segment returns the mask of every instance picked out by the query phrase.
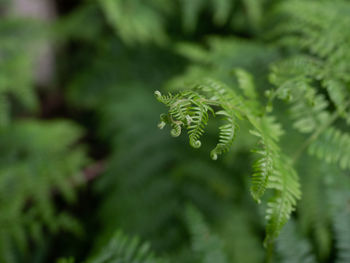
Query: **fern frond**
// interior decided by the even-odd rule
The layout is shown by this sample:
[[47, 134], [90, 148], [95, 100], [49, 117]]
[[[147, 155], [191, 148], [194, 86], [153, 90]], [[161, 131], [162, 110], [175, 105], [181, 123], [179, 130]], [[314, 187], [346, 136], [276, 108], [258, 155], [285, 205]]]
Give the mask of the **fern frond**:
[[337, 250], [336, 263], [345, 263], [350, 261], [350, 215], [349, 211], [345, 209], [346, 210], [340, 211], [334, 216], [334, 223], [333, 225], [335, 233], [336, 247]]
[[251, 131], [251, 133], [259, 138], [260, 142], [263, 146], [263, 150], [256, 150], [256, 152], [263, 156], [255, 162], [251, 191], [254, 198], [259, 202], [266, 189], [273, 189], [276, 191], [274, 197], [267, 203], [268, 207], [266, 213], [267, 225], [266, 232], [265, 245], [267, 245], [277, 237], [280, 231], [289, 218], [291, 214], [295, 209], [297, 201], [301, 196], [300, 186], [299, 184], [298, 177], [289, 159], [281, 153], [277, 143], [282, 133], [283, 133], [279, 124], [275, 123], [274, 118], [265, 118], [255, 124], [256, 130]]
[[293, 126], [299, 131], [303, 133], [309, 133], [313, 131], [330, 117], [328, 111], [327, 112], [328, 103], [323, 95], [317, 93], [317, 89], [311, 85], [312, 79], [319, 79], [322, 75], [322, 67], [319, 61], [306, 56], [297, 56], [278, 63], [273, 67], [270, 76], [270, 81], [278, 87], [270, 96], [275, 97], [275, 96], [291, 104], [290, 113], [294, 122]]
[[190, 231], [192, 239], [192, 248], [194, 252], [199, 254], [200, 261], [203, 263], [212, 263], [210, 262], [226, 263], [228, 262], [227, 257], [223, 250], [223, 246], [222, 242], [216, 234], [212, 234], [210, 230], [199, 211], [195, 207], [191, 206], [187, 206], [186, 211], [186, 221]]
[[[346, 86], [349, 81], [349, 65], [350, 51], [349, 47], [350, 39], [350, 35], [347, 29], [350, 25], [350, 19], [347, 17], [343, 19], [336, 19], [350, 10], [349, 4], [345, 1], [340, 0], [333, 3], [326, 1], [317, 2], [313, 1], [305, 1], [292, 0], [285, 1], [278, 6], [277, 11], [284, 15], [285, 19], [277, 26], [281, 39], [288, 39], [285, 42], [291, 49], [295, 50], [300, 54], [306, 51], [315, 63], [309, 67], [301, 66], [299, 72], [296, 76], [309, 79], [308, 83], [313, 82], [317, 82], [327, 89], [328, 94], [336, 109], [349, 125], [349, 111], [343, 112], [343, 103], [350, 100], [350, 93]], [[322, 99], [323, 102], [315, 101], [313, 105], [319, 104], [319, 109], [324, 108], [315, 117], [319, 119], [328, 117], [323, 113], [325, 108], [327, 107], [325, 99]], [[299, 128], [306, 125], [313, 118], [303, 118], [298, 125]], [[310, 132], [313, 127], [317, 126], [317, 121], [307, 129], [303, 128], [305, 132]], [[290, 76], [287, 78], [291, 81], [294, 77]], [[300, 56], [292, 56], [292, 60]], [[293, 67], [289, 68], [293, 73]], [[287, 41], [292, 38], [294, 41]], [[314, 94], [317, 94], [316, 89]], [[319, 95], [316, 96], [320, 99]], [[321, 112], [323, 116], [320, 116]]]
[[231, 115], [227, 112], [222, 110], [215, 113], [216, 115], [220, 115], [224, 116], [224, 120], [229, 123], [223, 125], [219, 127], [219, 141], [215, 148], [211, 151], [210, 155], [213, 160], [217, 160], [218, 156], [228, 151], [231, 147], [234, 141], [238, 127], [235, 123], [233, 112]]
[[277, 252], [282, 263], [317, 263], [316, 259], [312, 251], [312, 247], [308, 240], [299, 234], [295, 220], [290, 220], [286, 225], [277, 240]]
[[85, 151], [81, 148], [72, 146], [83, 133], [79, 127], [67, 121], [43, 121], [28, 120], [16, 122], [0, 131], [0, 147], [7, 150], [2, 155], [0, 163], [0, 208], [2, 212], [0, 218], [0, 251], [6, 249], [6, 253], [0, 252], [0, 262], [16, 262], [5, 258], [18, 249], [24, 252], [28, 249], [29, 241], [39, 241], [43, 239], [45, 231], [54, 232], [63, 229], [77, 234], [81, 233], [81, 227], [78, 221], [64, 212], [59, 213], [55, 207], [53, 199], [53, 190], [61, 194], [67, 202], [72, 202], [75, 198], [74, 184], [81, 182], [81, 170], [87, 162]]
[[[219, 228], [220, 237], [224, 242], [225, 246], [230, 262], [249, 263], [259, 263], [264, 261], [264, 257], [265, 251], [261, 245], [261, 241], [254, 228], [257, 222], [255, 221], [256, 217], [252, 216], [254, 213], [247, 204], [248, 203], [242, 202], [239, 207], [233, 206], [230, 211], [226, 211], [225, 216], [221, 218]], [[254, 254], [249, 252], [254, 251]]]
[[[204, 132], [204, 129], [208, 122], [209, 117], [208, 112], [214, 112], [210, 105], [207, 103], [205, 98], [194, 92], [189, 91], [178, 94], [174, 96], [170, 95], [166, 96], [161, 95], [159, 91], [155, 93], [158, 100], [168, 106], [169, 106], [170, 124], [173, 128], [171, 134], [176, 137], [180, 135], [182, 126], [186, 128], [188, 132], [190, 145], [195, 148], [199, 148], [201, 145], [200, 138]], [[162, 128], [165, 122], [163, 117], [161, 120]]]
[[[99, 3], [108, 21], [115, 31], [125, 42], [129, 44], [154, 42], [157, 43], [164, 43], [167, 37], [166, 36], [163, 20], [164, 20], [163, 13], [157, 11], [152, 1], [136, 1], [114, 0], [99, 0]], [[173, 4], [169, 1], [166, 1], [169, 5]], [[160, 5], [156, 6], [160, 8]]]
[[204, 133], [204, 129], [208, 122], [208, 114], [209, 106], [193, 101], [194, 105], [190, 109], [190, 119], [188, 127], [187, 126], [189, 137], [189, 142], [191, 146], [195, 148], [199, 148], [201, 145], [201, 143], [199, 139], [202, 135]]
[[238, 68], [234, 70], [234, 72], [237, 78], [239, 85], [239, 89], [240, 87], [243, 91], [245, 96], [250, 99], [255, 100], [258, 98], [258, 95], [255, 88], [254, 81], [252, 75], [245, 71], [241, 69]]
[[301, 193], [297, 175], [295, 171], [291, 165], [289, 160], [284, 157], [277, 164], [277, 169], [275, 173], [271, 176], [268, 187], [276, 190], [277, 192], [275, 196], [267, 203], [268, 207], [266, 212], [267, 224], [267, 235], [265, 239], [265, 244], [268, 246], [270, 242], [277, 238], [282, 228], [286, 223], [289, 219], [291, 214], [295, 209], [297, 200], [301, 198]]
[[350, 135], [335, 128], [331, 127], [324, 132], [310, 145], [309, 149], [309, 153], [329, 163], [336, 163], [343, 169], [350, 169]]
[[326, 185], [325, 181], [327, 176], [336, 177], [334, 170], [328, 171], [328, 165], [324, 163], [322, 165], [317, 158], [311, 157], [307, 155], [303, 157], [306, 164], [302, 166], [300, 171], [303, 175], [301, 178], [301, 184], [303, 193], [302, 202], [299, 203], [298, 208], [298, 221], [302, 231], [306, 234], [312, 236], [315, 253], [319, 260], [324, 260], [329, 257], [332, 247], [332, 233], [330, 227], [330, 208], [324, 204], [329, 204], [329, 196], [327, 192], [329, 185]]
[[262, 119], [255, 123], [256, 130], [252, 130], [250, 133], [259, 138], [260, 147], [252, 151], [262, 156], [258, 159], [257, 159], [253, 165], [253, 170], [251, 192], [254, 199], [260, 204], [260, 199], [268, 186], [269, 179], [270, 177], [276, 169], [275, 161], [279, 159], [279, 149], [276, 143], [279, 139], [283, 132], [279, 124], [275, 123], [275, 119], [271, 117], [267, 117]]
[[254, 152], [261, 155], [261, 157], [255, 161], [253, 165], [252, 184], [251, 189], [251, 193], [254, 199], [259, 203], [261, 202], [260, 199], [263, 195], [264, 194], [268, 184], [269, 178], [271, 175], [273, 171], [273, 154], [270, 150], [270, 148], [265, 145], [261, 141], [262, 147], [263, 148], [259, 150], [255, 150]]
[[149, 243], [143, 243], [137, 238], [131, 238], [123, 233], [122, 231], [117, 231], [106, 246], [101, 249], [92, 259], [88, 260], [87, 263], [112, 263], [116, 262], [131, 263], [164, 263], [168, 261], [158, 258], [151, 251]]
[[176, 95], [174, 96], [171, 94], [170, 93], [166, 95], [162, 95], [159, 91], [155, 91], [155, 93], [154, 93], [158, 101], [168, 106], [172, 106], [176, 101], [179, 96], [180, 95]]
[[[253, 101], [260, 107], [259, 103], [255, 100], [242, 98], [226, 85], [209, 78], [204, 78], [190, 85], [190, 91], [178, 93], [177, 102], [171, 102], [175, 105], [179, 102], [186, 101], [191, 101], [191, 106], [186, 105], [186, 107], [190, 107], [189, 116], [191, 120], [189, 126], [183, 114], [177, 114], [176, 117], [181, 119], [172, 120], [172, 123], [185, 126], [189, 131], [190, 143], [193, 147], [200, 146], [199, 138], [203, 133], [208, 120], [208, 112], [212, 108], [219, 108], [215, 115], [223, 115], [228, 123], [220, 127], [219, 143], [211, 152], [212, 159], [217, 159], [217, 155], [229, 150], [235, 137], [237, 126], [236, 119], [244, 119], [253, 126], [252, 134], [258, 137], [262, 148], [254, 151], [262, 156], [255, 162], [252, 183], [251, 192], [254, 199], [259, 202], [266, 189], [274, 189], [275, 193], [274, 198], [268, 203], [267, 216], [267, 229], [266, 244], [275, 239], [283, 226], [288, 220], [292, 211], [294, 211], [297, 200], [300, 199], [301, 193], [297, 175], [287, 157], [283, 155], [278, 145], [278, 141], [283, 132], [280, 125], [270, 116], [262, 116], [249, 106], [249, 102]], [[240, 76], [245, 78], [248, 82], [244, 81], [240, 85], [253, 85], [247, 80], [248, 75], [241, 72]], [[256, 96], [250, 92], [249, 96], [252, 98]], [[169, 104], [170, 109], [175, 107]], [[248, 89], [252, 90], [252, 86]]]

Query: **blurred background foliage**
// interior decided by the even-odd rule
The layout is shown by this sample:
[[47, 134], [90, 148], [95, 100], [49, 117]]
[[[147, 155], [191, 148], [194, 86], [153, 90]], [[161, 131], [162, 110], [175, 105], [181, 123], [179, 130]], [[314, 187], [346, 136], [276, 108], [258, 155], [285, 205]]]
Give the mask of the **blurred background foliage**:
[[[202, 148], [195, 150], [190, 148], [183, 137], [175, 139], [157, 129], [159, 114], [165, 110], [154, 98], [153, 91], [159, 89], [172, 91], [181, 89], [187, 80], [210, 76], [230, 84], [237, 82], [232, 73], [234, 69], [241, 68], [253, 74], [258, 92], [265, 103], [264, 92], [283, 78], [298, 73], [275, 63], [292, 55], [309, 55], [320, 60], [329, 71], [323, 82], [332, 95], [322, 95], [330, 112], [339, 104], [331, 104], [332, 98], [341, 103], [349, 99], [349, 47], [333, 53], [335, 47], [350, 43], [350, 2], [345, 0], [330, 1], [266, 0], [50, 0], [0, 0], [0, 262], [66, 263], [81, 262], [95, 263], [122, 262], [211, 262], [257, 263], [266, 261], [267, 253], [263, 247], [264, 231], [264, 208], [255, 204], [249, 194], [251, 167], [254, 160], [250, 151], [256, 143], [248, 134], [248, 127], [241, 127], [240, 136], [232, 150], [217, 161], [212, 161], [208, 154], [216, 142], [215, 123], [209, 127]], [[350, 186], [349, 173], [336, 167], [337, 159], [330, 165], [304, 153], [297, 164], [304, 197], [276, 243], [272, 262], [350, 262]], [[281, 143], [291, 154], [306, 137], [292, 129], [306, 126], [295, 124], [286, 117], [290, 112], [285, 104], [280, 103], [275, 111], [288, 134]], [[344, 154], [343, 168], [350, 168], [350, 147]], [[39, 6], [39, 13], [31, 12], [30, 5]], [[346, 130], [346, 124], [338, 122], [339, 127]], [[272, 64], [277, 66], [270, 76]]]

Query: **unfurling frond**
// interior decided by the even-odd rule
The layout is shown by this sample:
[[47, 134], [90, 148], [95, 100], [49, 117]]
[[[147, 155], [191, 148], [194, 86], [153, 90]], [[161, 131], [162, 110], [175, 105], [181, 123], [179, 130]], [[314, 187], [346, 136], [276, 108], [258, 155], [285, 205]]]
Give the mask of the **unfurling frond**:
[[[211, 157], [216, 160], [218, 155], [228, 151], [232, 144], [233, 143], [238, 126], [234, 121], [235, 116], [240, 114], [227, 107], [228, 106], [227, 102], [233, 95], [225, 85], [210, 79], [205, 79], [197, 83], [193, 84], [193, 90], [182, 92], [176, 95], [163, 95], [158, 91], [155, 92], [157, 99], [164, 104], [169, 107], [168, 119], [161, 115], [161, 127], [164, 127], [164, 123], [170, 123], [171, 127], [173, 127], [172, 132], [178, 135], [182, 127], [186, 128], [188, 132], [190, 145], [195, 148], [199, 148], [201, 146], [200, 137], [203, 135], [205, 127], [208, 123], [209, 115], [209, 111], [214, 115], [221, 115], [227, 123], [219, 127], [219, 141], [216, 147], [211, 151]], [[213, 107], [216, 107], [221, 105], [221, 109], [214, 113]]]
[[[219, 154], [227, 152], [235, 139], [238, 128], [237, 120], [247, 121], [253, 127], [251, 134], [259, 138], [259, 148], [253, 151], [261, 156], [254, 164], [252, 180], [251, 193], [254, 199], [259, 203], [266, 189], [274, 189], [275, 195], [268, 204], [267, 215], [267, 230], [266, 243], [268, 244], [277, 237], [283, 225], [287, 222], [301, 195], [298, 178], [296, 173], [287, 157], [282, 153], [278, 143], [280, 137], [283, 133], [281, 127], [272, 116], [262, 116], [256, 109], [262, 108], [257, 98], [252, 80], [249, 74], [243, 71], [238, 71], [239, 82], [247, 98], [237, 95], [233, 89], [213, 79], [205, 78], [190, 85], [189, 91], [181, 92], [176, 95], [162, 96], [159, 92], [155, 93], [158, 99], [170, 108], [167, 119], [161, 114], [161, 128], [167, 122], [178, 130], [182, 127], [187, 128], [191, 146], [197, 148], [201, 145], [199, 139], [203, 133], [208, 121], [208, 112], [211, 111], [215, 116], [220, 115], [224, 117], [225, 124], [219, 127], [219, 142], [211, 152], [212, 159], [216, 160]], [[252, 110], [251, 103], [255, 104]]]
[[204, 104], [193, 101], [194, 105], [190, 109], [190, 120], [187, 128], [188, 130], [189, 138], [189, 142], [191, 146], [195, 148], [199, 148], [201, 145], [201, 143], [199, 139], [202, 135], [204, 133], [204, 129], [208, 122], [208, 113], [209, 107]]

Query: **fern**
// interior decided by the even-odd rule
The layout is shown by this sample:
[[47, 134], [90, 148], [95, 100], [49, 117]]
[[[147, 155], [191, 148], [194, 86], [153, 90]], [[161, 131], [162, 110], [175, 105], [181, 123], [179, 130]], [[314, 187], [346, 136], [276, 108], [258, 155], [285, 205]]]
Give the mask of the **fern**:
[[[163, 24], [163, 20], [162, 13], [157, 11], [153, 5], [158, 1], [146, 1], [149, 3], [143, 3], [143, 1], [134, 0], [130, 1], [118, 0], [100, 0], [99, 2], [108, 21], [120, 36], [126, 43], [132, 44], [136, 42], [144, 43], [151, 42], [161, 43], [166, 40], [166, 36]], [[172, 2], [167, 1], [168, 5]]]
[[278, 87], [275, 91], [269, 94], [271, 99], [277, 97], [292, 104], [290, 111], [291, 116], [294, 120], [294, 127], [299, 131], [303, 133], [310, 133], [316, 130], [316, 128], [329, 119], [330, 115], [327, 110], [328, 102], [322, 94], [318, 94], [316, 88], [312, 86], [312, 80], [319, 78], [320, 72], [320, 67], [317, 61], [308, 57], [303, 56], [299, 57], [295, 57], [278, 63], [272, 68], [272, 72], [270, 74], [270, 81]]
[[225, 120], [229, 123], [223, 125], [219, 127], [219, 141], [215, 148], [211, 151], [210, 155], [213, 160], [216, 160], [218, 156], [230, 150], [231, 146], [233, 143], [237, 132], [238, 126], [236, 128], [236, 126], [233, 112], [231, 115], [225, 111], [220, 111], [215, 113], [218, 115], [224, 116]]
[[[220, 232], [219, 236], [223, 241], [225, 246], [224, 247], [230, 262], [253, 263], [264, 262], [264, 250], [261, 245], [261, 241], [258, 234], [256, 232], [257, 229], [253, 226], [260, 224], [254, 220], [256, 219], [253, 214], [251, 209], [242, 209], [236, 210], [237, 207], [231, 206], [231, 210], [224, 214], [225, 215], [220, 222], [219, 226]], [[249, 202], [244, 202], [239, 206], [245, 207], [249, 207]], [[254, 251], [254, 253], [249, 253], [249, 251]]]
[[[143, 242], [119, 232], [105, 242], [118, 228], [148, 240], [157, 254], [165, 254], [172, 262], [262, 262], [265, 251], [261, 243], [264, 224], [266, 229], [267, 261], [285, 262], [348, 261], [347, 208], [349, 181], [337, 166], [349, 169], [348, 128], [350, 123], [349, 60], [349, 2], [345, 0], [260, 0], [114, 0], [82, 1], [66, 4], [58, 3], [57, 19], [49, 29], [57, 55], [57, 73], [51, 87], [65, 87], [54, 91], [36, 83], [33, 68], [43, 35], [42, 22], [14, 19], [2, 5], [18, 1], [0, 0], [0, 11], [4, 18], [0, 23], [0, 149], [0, 262], [54, 261], [54, 257], [73, 255], [63, 262], [85, 262], [90, 247], [94, 253], [88, 262], [163, 262]], [[94, 180], [89, 180], [86, 188], [79, 188], [82, 169], [86, 163], [86, 153], [82, 143], [88, 143], [92, 159], [103, 159], [106, 169]], [[85, 126], [88, 135], [82, 137], [82, 130], [70, 122], [46, 120], [54, 115], [67, 117]], [[169, 112], [160, 115], [159, 129], [169, 129], [176, 140], [155, 128], [156, 116], [164, 104]], [[81, 233], [82, 228], [89, 238], [84, 240], [72, 238], [66, 231]], [[166, 92], [156, 93], [159, 104], [153, 102], [152, 89], [165, 85]], [[180, 216], [189, 201], [199, 208], [186, 208], [185, 224]], [[81, 224], [68, 213], [67, 208], [76, 213]], [[184, 142], [186, 138], [195, 149], [190, 150]], [[79, 201], [70, 207], [78, 193]], [[317, 158], [306, 157], [306, 150]], [[271, 259], [270, 251], [276, 252], [276, 257]], [[303, 191], [303, 200], [297, 203], [301, 196], [300, 187]]]
[[[71, 146], [81, 135], [81, 130], [69, 122], [60, 121], [49, 123], [28, 120], [16, 123], [1, 131], [0, 144], [2, 149], [9, 149], [2, 157], [0, 164], [0, 209], [7, 212], [2, 214], [0, 219], [1, 231], [0, 253], [2, 262], [16, 262], [15, 247], [27, 252], [29, 240], [40, 241], [44, 239], [44, 231], [56, 232], [61, 229], [71, 231], [77, 234], [81, 233], [81, 228], [78, 222], [72, 216], [65, 212], [59, 213], [54, 206], [53, 197], [53, 190], [64, 195], [66, 201], [74, 201], [75, 195], [74, 186], [81, 181], [80, 169], [86, 164], [86, 157], [84, 151], [80, 148], [69, 150]], [[29, 201], [31, 205], [27, 206]]]
[[252, 178], [252, 183], [251, 192], [254, 198], [258, 202], [260, 202], [260, 199], [268, 186], [269, 180], [271, 176], [275, 173], [277, 168], [275, 163], [279, 156], [279, 149], [276, 143], [281, 135], [282, 133], [281, 127], [277, 124], [275, 124], [273, 118], [265, 118], [260, 120], [262, 122], [254, 124], [257, 130], [250, 131], [253, 135], [259, 138], [259, 142], [263, 148], [255, 150], [253, 151], [262, 156], [253, 164], [254, 172]]
[[[269, 245], [271, 241], [275, 239], [295, 208], [296, 202], [301, 196], [297, 175], [290, 162], [281, 152], [277, 143], [282, 133], [281, 127], [275, 123], [273, 118], [269, 117], [261, 117], [257, 115], [245, 105], [244, 99], [240, 96], [236, 95], [234, 91], [225, 85], [210, 79], [205, 79], [190, 86], [200, 93], [194, 93], [190, 91], [181, 92], [175, 95], [177, 101], [171, 101], [175, 106], [178, 101], [190, 101], [197, 106], [197, 109], [202, 113], [197, 116], [205, 116], [205, 118], [197, 118], [200, 122], [199, 127], [204, 127], [207, 123], [207, 111], [213, 107], [221, 107], [224, 111], [216, 111], [216, 114], [225, 114], [233, 122], [231, 115], [240, 119], [245, 118], [254, 128], [251, 133], [259, 138], [263, 146], [261, 150], [255, 151], [263, 156], [254, 164], [253, 183], [251, 190], [253, 196], [259, 203], [261, 197], [267, 188], [276, 190], [274, 197], [268, 202], [267, 217], [267, 229], [266, 244]], [[219, 134], [223, 149], [229, 149], [233, 141], [233, 136], [237, 125], [224, 126], [227, 130]], [[170, 112], [169, 120], [171, 124], [182, 126], [188, 129], [192, 129], [192, 126], [186, 124], [186, 118], [177, 113], [176, 115], [179, 119], [174, 118], [175, 114]], [[156, 96], [158, 100], [173, 108], [169, 101], [157, 91]], [[213, 150], [211, 155], [213, 159], [217, 159], [218, 146]], [[198, 145], [193, 144], [193, 139], [190, 132], [190, 145], [198, 149]], [[200, 135], [204, 129], [199, 129]], [[191, 113], [188, 117], [192, 118]], [[228, 110], [231, 114], [227, 114]]]
[[187, 206], [186, 211], [186, 220], [191, 234], [192, 240], [192, 248], [195, 253], [199, 255], [200, 262], [207, 263], [214, 261], [220, 263], [224, 263], [228, 262], [227, 257], [223, 250], [223, 246], [222, 242], [219, 237], [211, 233], [210, 229], [205, 222], [202, 216], [198, 210], [192, 206]]
[[[34, 87], [35, 76], [36, 72], [33, 70], [33, 66], [36, 61], [36, 55], [38, 52], [37, 44], [44, 39], [44, 28], [34, 21], [21, 20], [17, 20], [8, 16], [5, 16], [0, 22], [0, 40], [1, 38], [0, 49], [1, 56], [0, 63], [0, 116], [1, 126], [7, 126], [11, 121], [11, 113], [17, 104], [33, 112], [38, 108], [38, 100], [35, 94]], [[12, 96], [15, 100], [11, 100]]]
[[298, 231], [296, 223], [292, 219], [286, 226], [284, 230], [282, 231], [280, 236], [277, 241], [277, 253], [281, 259], [280, 262], [285, 263], [310, 263], [317, 262], [312, 250], [311, 244], [303, 237], [302, 237]]
[[350, 237], [349, 215], [349, 211], [345, 210], [345, 211], [340, 212], [335, 216], [334, 221], [334, 226], [336, 241], [337, 254], [337, 258], [336, 262], [339, 263], [348, 262], [350, 258], [350, 240], [349, 235]]
[[87, 263], [110, 263], [114, 262], [133, 263], [139, 262], [150, 263], [162, 263], [168, 261], [158, 258], [151, 252], [149, 244], [140, 242], [139, 238], [131, 238], [127, 236], [122, 232], [118, 230], [113, 236], [110, 240], [108, 244], [101, 249], [97, 254], [87, 261]]
[[331, 127], [322, 133], [317, 140], [314, 141], [310, 146], [309, 150], [310, 154], [314, 155], [323, 160], [329, 163], [336, 163], [343, 169], [350, 169], [350, 135], [339, 130], [335, 128]]
[[[283, 22], [276, 26], [274, 33], [278, 36], [282, 43], [292, 49], [296, 50], [298, 54], [306, 55], [312, 60], [314, 65], [301, 65], [299, 72], [295, 77], [308, 77], [309, 81], [319, 82], [322, 87], [326, 88], [331, 101], [335, 106], [341, 117], [348, 121], [349, 114], [348, 109], [344, 112], [344, 103], [349, 100], [349, 93], [346, 86], [349, 80], [348, 75], [348, 60], [349, 54], [348, 44], [350, 40], [350, 35], [346, 29], [350, 24], [350, 20], [346, 18], [339, 21], [335, 18], [350, 9], [346, 1], [336, 1], [334, 5], [327, 1], [318, 2], [310, 1], [300, 1], [299, 0], [282, 2], [275, 10], [286, 17]], [[314, 106], [325, 109], [327, 106], [323, 98], [322, 101], [315, 101]], [[291, 76], [285, 79], [291, 81]], [[313, 93], [317, 94], [317, 88]], [[291, 57], [293, 59], [299, 55]], [[306, 124], [306, 121], [301, 124]]]

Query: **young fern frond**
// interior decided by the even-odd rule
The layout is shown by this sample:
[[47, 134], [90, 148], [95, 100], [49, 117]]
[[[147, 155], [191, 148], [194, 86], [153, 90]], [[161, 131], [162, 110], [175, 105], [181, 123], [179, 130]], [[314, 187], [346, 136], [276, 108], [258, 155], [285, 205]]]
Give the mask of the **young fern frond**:
[[162, 115], [161, 119], [161, 123], [158, 125], [162, 128], [166, 123], [170, 123], [170, 124], [173, 129], [171, 131], [171, 135], [175, 137], [179, 136], [181, 133], [182, 126], [186, 128], [188, 132], [190, 145], [195, 148], [199, 148], [201, 145], [200, 138], [204, 132], [204, 129], [208, 122], [208, 111], [214, 113], [210, 105], [205, 102], [205, 98], [194, 92], [184, 92], [180, 94], [173, 96], [170, 94], [167, 96], [161, 95], [160, 91], [156, 91], [155, 94], [158, 100], [166, 105], [170, 107], [168, 119]]
[[[203, 133], [208, 121], [208, 110], [216, 113], [212, 115], [219, 115], [223, 116], [227, 123], [220, 127], [219, 142], [211, 152], [212, 159], [216, 160], [219, 155], [229, 150], [234, 140], [238, 128], [237, 119], [246, 120], [253, 128], [251, 134], [259, 138], [259, 142], [262, 147], [254, 151], [262, 156], [255, 162], [251, 191], [253, 197], [258, 203], [263, 195], [266, 189], [273, 189], [275, 194], [268, 204], [267, 215], [267, 228], [266, 245], [275, 239], [283, 226], [288, 220], [292, 212], [295, 208], [297, 200], [300, 199], [301, 193], [297, 175], [290, 162], [287, 157], [283, 155], [278, 145], [278, 141], [283, 132], [280, 125], [276, 123], [274, 118], [270, 116], [261, 116], [260, 112], [255, 112], [251, 107], [251, 102], [261, 107], [256, 97], [255, 101], [251, 91], [248, 100], [238, 95], [229, 87], [215, 80], [206, 78], [190, 85], [190, 91], [181, 92], [174, 96], [168, 95], [172, 98], [176, 97], [175, 101], [171, 101], [156, 91], [156, 95], [159, 101], [165, 101], [165, 103], [170, 109], [167, 120], [172, 127], [185, 127], [188, 131], [191, 146], [197, 148], [200, 146], [199, 138]], [[177, 103], [184, 103], [185, 107], [182, 107], [180, 113], [177, 109]], [[164, 124], [164, 115], [161, 115], [162, 124]], [[189, 115], [183, 115], [184, 111]], [[248, 84], [243, 82], [244, 85]]]
[[190, 145], [195, 148], [199, 148], [201, 145], [201, 143], [199, 139], [203, 134], [204, 133], [204, 129], [208, 122], [208, 111], [210, 107], [209, 105], [206, 105], [193, 100], [194, 105], [190, 109], [190, 118], [189, 123], [187, 129], [188, 129], [189, 141]]
[[155, 93], [157, 100], [166, 105], [167, 106], [171, 106], [176, 102], [178, 97], [180, 96], [178, 95], [173, 96], [173, 95], [169, 93], [168, 95], [162, 95], [159, 91], [155, 91]]
[[336, 163], [343, 169], [350, 169], [350, 134], [341, 131], [335, 128], [330, 127], [319, 136], [319, 138], [312, 143], [309, 148], [309, 153], [329, 163]]
[[[155, 92], [157, 99], [164, 104], [169, 107], [168, 119], [161, 114], [161, 122], [159, 127], [163, 128], [168, 122], [172, 128], [172, 136], [175, 131], [181, 131], [182, 126], [186, 128], [188, 132], [190, 145], [195, 148], [199, 148], [201, 145], [200, 138], [204, 132], [204, 129], [208, 122], [210, 112], [214, 115], [222, 115], [227, 123], [219, 127], [219, 141], [215, 148], [211, 151], [211, 158], [216, 160], [218, 155], [228, 151], [233, 143], [238, 125], [235, 121], [236, 117], [242, 118], [237, 110], [236, 106], [240, 105], [240, 98], [225, 85], [211, 79], [206, 78], [192, 85], [192, 90], [182, 92], [174, 96], [170, 94], [168, 95], [163, 95], [158, 91]], [[214, 112], [213, 107], [222, 107], [218, 111]], [[176, 135], [180, 135], [178, 132]]]

